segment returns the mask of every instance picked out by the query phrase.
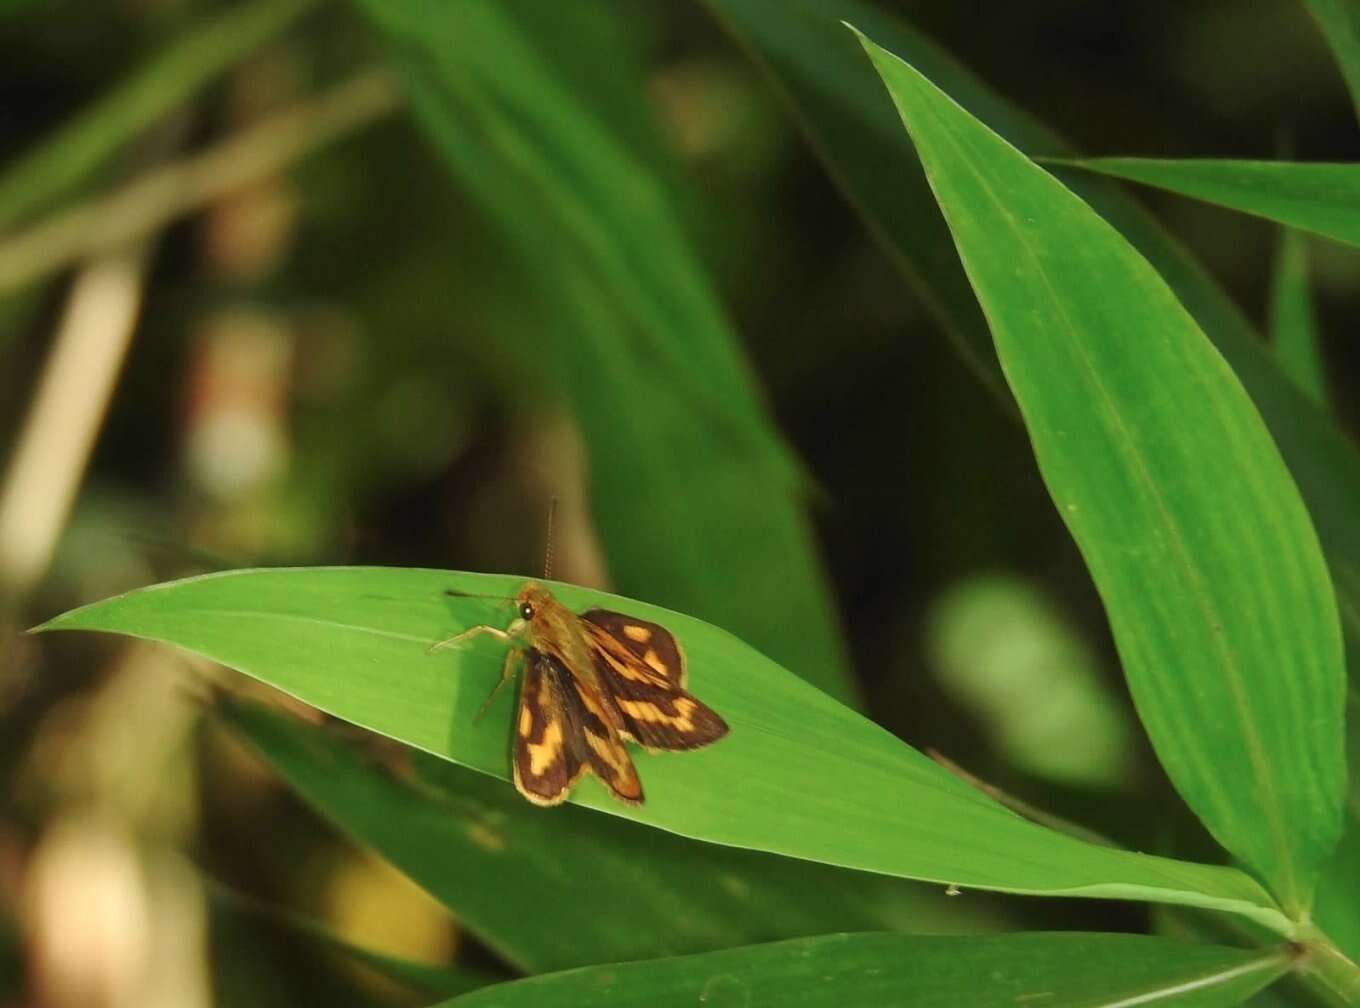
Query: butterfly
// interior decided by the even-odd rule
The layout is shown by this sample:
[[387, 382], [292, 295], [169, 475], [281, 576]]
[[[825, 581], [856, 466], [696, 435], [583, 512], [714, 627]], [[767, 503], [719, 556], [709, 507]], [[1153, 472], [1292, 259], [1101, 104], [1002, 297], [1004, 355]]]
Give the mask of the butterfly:
[[685, 659], [673, 634], [661, 625], [614, 611], [593, 608], [579, 615], [560, 603], [542, 583], [526, 582], [514, 597], [518, 617], [506, 628], [476, 625], [430, 649], [438, 651], [485, 633], [509, 644], [500, 681], [482, 709], [523, 668], [511, 752], [515, 788], [532, 803], [547, 806], [563, 803], [576, 781], [587, 772], [593, 772], [619, 801], [642, 804], [643, 788], [625, 741], [636, 742], [649, 751], [697, 749], [723, 738], [730, 729], [721, 717], [687, 691]]

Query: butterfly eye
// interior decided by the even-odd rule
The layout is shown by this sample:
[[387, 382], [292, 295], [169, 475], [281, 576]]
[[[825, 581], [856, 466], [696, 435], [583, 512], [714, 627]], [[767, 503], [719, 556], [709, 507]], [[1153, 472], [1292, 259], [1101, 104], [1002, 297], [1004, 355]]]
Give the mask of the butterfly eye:
[[527, 621], [532, 619], [534, 614], [534, 608], [528, 603], [522, 603], [520, 606], [519, 611], [521, 618]]

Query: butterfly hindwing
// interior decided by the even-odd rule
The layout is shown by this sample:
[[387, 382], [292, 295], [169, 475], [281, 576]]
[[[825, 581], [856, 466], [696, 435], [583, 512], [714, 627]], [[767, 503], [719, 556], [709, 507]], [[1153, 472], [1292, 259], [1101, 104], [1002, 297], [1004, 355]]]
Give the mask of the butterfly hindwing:
[[512, 764], [515, 787], [524, 797], [535, 804], [554, 805], [563, 801], [584, 769], [579, 746], [572, 737], [580, 732], [579, 724], [572, 724], [572, 711], [562, 702], [555, 661], [543, 652], [531, 648], [527, 653], [518, 703]]
[[602, 685], [602, 692], [617, 712], [622, 725], [622, 734], [653, 750], [692, 750], [715, 741], [727, 734], [728, 727], [722, 718], [684, 689], [685, 674], [683, 658], [671, 634], [662, 627], [613, 612], [595, 609], [583, 615], [588, 641]]
[[618, 799], [631, 803], [641, 803], [643, 795], [639, 777], [608, 712], [594, 688], [573, 676], [556, 656], [530, 648], [521, 690], [513, 759], [514, 782], [521, 794], [536, 804], [555, 805], [565, 800], [573, 784], [587, 769], [592, 770]]

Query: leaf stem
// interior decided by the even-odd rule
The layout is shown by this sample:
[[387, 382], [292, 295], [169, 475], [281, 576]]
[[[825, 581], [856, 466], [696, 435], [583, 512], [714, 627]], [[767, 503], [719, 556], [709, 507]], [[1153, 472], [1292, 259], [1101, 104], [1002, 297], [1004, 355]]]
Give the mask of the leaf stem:
[[1336, 995], [1338, 1004], [1345, 1005], [1360, 1004], [1360, 966], [1346, 955], [1327, 935], [1309, 924], [1306, 936], [1301, 943], [1304, 955], [1300, 969], [1305, 976], [1315, 980], [1330, 993]]

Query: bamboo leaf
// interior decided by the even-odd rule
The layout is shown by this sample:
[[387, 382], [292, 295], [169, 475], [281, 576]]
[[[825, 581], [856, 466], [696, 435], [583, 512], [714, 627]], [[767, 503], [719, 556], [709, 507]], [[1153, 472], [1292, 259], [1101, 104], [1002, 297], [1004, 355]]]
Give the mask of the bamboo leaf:
[[596, 1008], [780, 1005], [790, 1008], [838, 1008], [845, 1005], [893, 1005], [902, 1008], [999, 1008], [1039, 1003], [1048, 1008], [1131, 1008], [1136, 1005], [1174, 1005], [1183, 1008], [1230, 1008], [1283, 974], [1291, 960], [1288, 949], [1246, 951], [1130, 935], [1070, 933], [1031, 933], [988, 937], [948, 937], [871, 934], [831, 935], [679, 958], [592, 967], [487, 987], [447, 1003], [460, 1008], [485, 1005]]
[[1316, 917], [1318, 925], [1353, 961], [1360, 963], [1360, 901], [1355, 897], [1360, 891], [1360, 810], [1349, 819], [1346, 831], [1325, 872], [1319, 887]]
[[1314, 233], [1353, 245], [1360, 245], [1360, 165], [1350, 164], [1205, 159], [1175, 160], [1112, 157], [1083, 159], [1045, 159], [1054, 163], [1149, 185]]
[[[552, 365], [583, 433], [589, 458], [592, 514], [617, 589], [690, 612], [736, 632], [834, 696], [849, 700], [855, 693], [801, 503], [800, 475], [758, 399], [735, 335], [685, 236], [656, 154], [638, 135], [645, 89], [614, 37], [617, 28], [591, 3], [552, 5], [511, 0], [392, 4], [364, 0], [358, 5], [389, 38], [419, 122], [457, 180], [507, 236], [518, 258], [531, 266], [530, 302], [541, 308], [510, 342], [537, 371]], [[562, 48], [584, 49], [615, 72], [601, 79], [566, 72]]]
[[1173, 783], [1220, 843], [1266, 878], [1290, 914], [1305, 917], [1317, 876], [1340, 836], [1346, 770], [1343, 749], [1344, 672], [1337, 606], [1312, 524], [1278, 451], [1235, 375], [1160, 277], [1125, 239], [1068, 189], [951, 100], [910, 65], [862, 38], [907, 126], [991, 327], [997, 350], [1028, 427], [1043, 476], [1090, 569], [1101, 594], [1140, 717]]
[[[842, 22], [853, 23], [891, 51], [905, 57], [972, 114], [1031, 156], [1073, 157], [1077, 154], [1063, 139], [989, 87], [951, 55], [906, 22], [860, 0], [705, 0], [705, 4], [767, 71], [788, 102], [830, 172], [927, 305], [987, 383], [1009, 400], [984, 318], [961, 267], [954, 244], [889, 97]], [[1360, 456], [1353, 442], [1281, 370], [1256, 331], [1203, 267], [1114, 179], [1071, 169], [1060, 172], [1065, 183], [1121, 232], [1154, 265], [1238, 375], [1267, 424], [1303, 494], [1342, 595], [1351, 607], [1360, 610], [1360, 529], [1354, 502], [1360, 499]]]
[[1344, 77], [1354, 105], [1360, 114], [1360, 6], [1353, 0], [1303, 0], [1304, 5], [1312, 15], [1322, 32]]
[[[690, 841], [571, 806], [545, 813], [496, 780], [424, 754], [413, 754], [414, 779], [400, 779], [371, 765], [331, 733], [254, 703], [226, 699], [216, 708], [221, 721], [322, 815], [408, 875], [508, 962], [527, 972], [558, 970], [596, 962], [668, 956], [843, 929], [887, 928], [894, 919], [921, 916], [920, 892], [873, 876]], [[588, 902], [608, 912], [581, 914]]]
[[[623, 806], [587, 777], [572, 796], [576, 803], [696, 839], [896, 876], [1020, 893], [1157, 900], [1243, 912], [1276, 931], [1290, 928], [1258, 885], [1240, 872], [1091, 845], [1036, 826], [998, 805], [902, 742], [716, 627], [677, 613], [579, 587], [554, 584], [556, 597], [576, 611], [599, 605], [663, 623], [675, 633], [688, 657], [691, 690], [728, 720], [730, 736], [700, 751], [637, 757], [647, 799], [642, 806]], [[504, 780], [509, 778], [508, 740], [512, 698], [503, 695], [480, 722], [473, 719], [499, 676], [504, 647], [484, 638], [475, 646], [428, 655], [427, 646], [466, 626], [504, 618], [504, 609], [484, 600], [449, 596], [447, 590], [506, 596], [518, 589], [518, 579], [430, 570], [378, 568], [304, 568], [231, 572], [167, 583], [80, 608], [46, 623], [42, 629], [102, 629], [171, 642], [246, 672], [347, 720]]]

